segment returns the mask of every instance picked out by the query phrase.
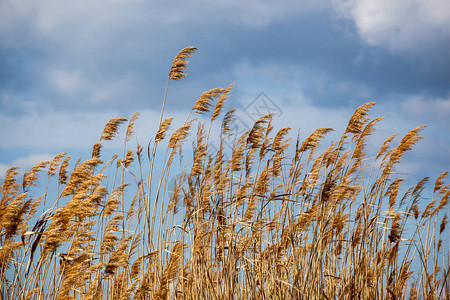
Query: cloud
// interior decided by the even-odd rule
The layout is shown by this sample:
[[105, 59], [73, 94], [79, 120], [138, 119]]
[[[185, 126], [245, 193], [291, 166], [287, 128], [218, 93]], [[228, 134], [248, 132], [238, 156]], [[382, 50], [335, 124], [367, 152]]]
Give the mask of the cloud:
[[254, 1], [242, 1], [236, 0], [212, 2], [205, 0], [199, 1], [192, 1], [188, 7], [179, 8], [175, 8], [177, 15], [177, 20], [183, 20], [186, 16], [193, 15], [197, 12], [202, 22], [211, 21], [212, 19], [228, 21], [252, 27], [264, 27], [274, 22], [299, 15], [303, 13], [320, 10], [328, 6], [328, 1], [283, 0], [276, 2], [270, 0]]
[[[64, 1], [45, 0], [36, 2], [19, 0], [1, 2], [0, 10], [0, 55], [8, 59], [0, 60], [0, 86], [21, 105], [25, 102], [40, 102], [57, 109], [67, 109], [86, 112], [105, 109], [104, 104], [115, 110], [128, 113], [160, 104], [168, 69], [176, 52], [184, 46], [192, 44], [200, 47], [190, 64], [188, 88], [195, 95], [201, 91], [201, 86], [216, 87], [235, 81], [242, 86], [246, 79], [235, 80], [232, 69], [243, 61], [253, 66], [266, 65], [287, 69], [282, 81], [275, 76], [263, 81], [268, 86], [304, 85], [303, 93], [318, 103], [335, 105], [352, 103], [354, 99], [367, 99], [375, 95], [381, 102], [385, 94], [400, 90], [430, 91], [440, 93], [448, 91], [450, 62], [446, 55], [442, 62], [424, 69], [420, 62], [437, 59], [435, 55], [427, 56], [418, 62], [401, 55], [391, 55], [386, 51], [365, 46], [355, 35], [347, 35], [333, 15], [330, 1], [245, 1], [207, 2], [199, 0], [183, 5], [173, 2], [135, 0], [131, 1], [110, 1], [106, 6], [104, 1], [94, 0], [87, 3], [72, 0]], [[170, 94], [179, 100], [167, 104], [178, 106], [185, 96], [185, 83], [181, 82], [175, 90], [171, 84]], [[249, 78], [262, 77], [248, 72]], [[350, 2], [348, 11], [352, 11], [350, 4], [356, 6], [357, 2]], [[6, 104], [3, 92], [1, 104]], [[15, 110], [10, 106], [1, 110]]]
[[[256, 1], [244, 1], [234, 0], [213, 2], [204, 0], [191, 1], [186, 5], [181, 5], [177, 2], [136, 0], [130, 1], [117, 0], [113, 1], [94, 0], [87, 2], [71, 0], [63, 1], [51, 0], [35, 1], [18, 0], [14, 1], [3, 1], [0, 5], [0, 34], [3, 44], [17, 45], [30, 43], [44, 47], [59, 45], [69, 46], [74, 52], [95, 51], [130, 30], [151, 32], [149, 38], [158, 36], [161, 28], [171, 27], [171, 35], [165, 38], [180, 37], [183, 31], [179, 26], [190, 28], [197, 26], [229, 23], [252, 28], [263, 28], [280, 21], [298, 18], [308, 13], [334, 9], [336, 13], [354, 22], [359, 36], [370, 45], [383, 46], [400, 51], [412, 51], [436, 40], [445, 40], [448, 44], [450, 37], [450, 2], [446, 0], [323, 0], [319, 1], [297, 0], [285, 0], [276, 2], [268, 0]], [[21, 39], [16, 38], [17, 33], [21, 34]]]
[[450, 98], [446, 99], [439, 98], [437, 99], [430, 99], [423, 96], [418, 95], [409, 97], [401, 103], [401, 107], [403, 112], [407, 115], [414, 119], [425, 119], [432, 122], [434, 124], [438, 124], [443, 127], [444, 130], [450, 132], [450, 123], [448, 119], [450, 115]]
[[134, 83], [130, 75], [117, 74], [117, 76], [106, 76], [98, 78], [94, 76], [91, 77], [83, 72], [82, 72], [80, 68], [71, 69], [57, 68], [50, 68], [47, 75], [47, 83], [50, 89], [61, 97], [72, 96], [88, 95], [86, 100], [94, 104], [102, 104], [106, 102], [111, 102], [126, 98], [126, 96], [132, 93]]
[[[107, 122], [111, 119], [117, 117], [123, 117], [128, 118], [132, 116], [122, 115], [113, 111], [94, 112], [86, 113], [73, 113], [69, 112], [49, 112], [45, 114], [33, 114], [20, 117], [12, 117], [6, 114], [0, 112], [0, 136], [2, 136], [2, 142], [0, 145], [0, 150], [29, 149], [33, 149], [33, 151], [67, 151], [67, 149], [77, 149], [90, 150], [93, 145], [98, 141]], [[145, 145], [157, 134], [160, 111], [148, 109], [140, 111], [140, 116], [135, 125], [136, 136], [139, 142]], [[166, 109], [164, 117], [173, 116], [175, 119], [171, 127], [173, 129], [182, 125], [190, 111], [183, 110], [173, 111]], [[105, 146], [119, 148], [123, 148], [123, 139], [118, 138], [112, 141], [105, 142]], [[121, 126], [121, 134], [125, 133], [127, 124], [126, 123]]]
[[373, 100], [373, 89], [367, 84], [345, 76], [338, 77], [324, 69], [318, 68], [271, 62], [257, 65], [245, 61], [235, 65], [233, 69], [233, 74], [236, 78], [238, 88], [243, 85], [247, 89], [246, 96], [253, 99], [262, 91], [272, 94], [277, 93], [282, 105], [288, 107], [306, 103], [322, 108], [327, 107], [335, 107], [340, 106], [345, 107], [349, 103], [356, 105]]
[[[49, 0], [34, 2], [19, 0], [17, 1], [3, 1], [0, 7], [1, 28], [0, 33], [4, 39], [3, 43], [10, 43], [21, 46], [29, 42], [44, 45], [38, 41], [43, 39], [47, 42], [56, 40], [67, 42], [75, 37], [78, 38], [71, 43], [73, 45], [83, 45], [84, 37], [94, 35], [98, 33], [98, 29], [108, 23], [120, 13], [120, 9], [125, 7], [122, 2], [121, 6], [118, 0], [107, 5], [102, 1], [90, 1], [89, 4], [81, 1], [67, 1], [65, 4], [59, 1]], [[22, 39], [17, 39], [13, 35], [18, 32], [25, 33]]]
[[55, 69], [50, 71], [49, 77], [50, 81], [56, 88], [56, 89], [64, 94], [71, 94], [80, 89], [84, 84], [81, 72], [78, 68], [77, 70], [71, 71], [59, 69]]
[[91, 145], [97, 141], [105, 124], [114, 114], [110, 112], [108, 113], [83, 113], [57, 112], [44, 114], [40, 113], [38, 114], [24, 115], [20, 117], [14, 117], [0, 112], [0, 136], [2, 136], [1, 149], [31, 148], [38, 149], [56, 149], [85, 147]]
[[[55, 0], [46, 0], [35, 2], [22, 0], [4, 1], [0, 6], [1, 34], [9, 36], [8, 30], [20, 28], [38, 35], [46, 37], [56, 37], [68, 40], [78, 32], [78, 38], [101, 33], [106, 35], [98, 36], [99, 42], [111, 36], [118, 27], [126, 27], [144, 23], [149, 24], [182, 24], [187, 27], [193, 23], [230, 22], [252, 27], [264, 27], [274, 22], [304, 13], [326, 8], [329, 4], [329, 0], [311, 1], [285, 0], [278, 2], [268, 0], [256, 1], [244, 1], [234, 0], [213, 2], [204, 0], [191, 1], [186, 5], [182, 5], [178, 2], [133, 0], [129, 1], [117, 0], [113, 1], [93, 0], [88, 2], [69, 0], [63, 2]], [[68, 35], [68, 29], [73, 29]]]
[[447, 44], [450, 40], [450, 2], [446, 0], [400, 0], [396, 1], [382, 0], [335, 0], [334, 5], [338, 12], [347, 18], [353, 21], [361, 38], [370, 45], [381, 46], [385, 46], [396, 51], [401, 51], [414, 52], [418, 49], [423, 49], [427, 44], [436, 40], [446, 40]]
[[[42, 161], [52, 161], [54, 157], [54, 155], [49, 153], [34, 153], [27, 156], [22, 157], [18, 158], [11, 162], [6, 164], [4, 163], [0, 163], [0, 180], [4, 180], [7, 170], [12, 167], [19, 167], [19, 171], [21, 175], [25, 172], [29, 171], [33, 166]], [[16, 178], [20, 178], [20, 176]]]
[[[76, 52], [84, 51], [88, 48], [92, 50], [102, 45], [107, 45], [113, 39], [130, 29], [137, 31], [150, 28], [154, 35], [164, 26], [175, 26], [171, 36], [175, 36], [184, 31], [178, 26], [191, 27], [195, 24], [229, 22], [251, 27], [264, 27], [276, 21], [324, 8], [329, 1], [305, 1], [285, 0], [280, 3], [268, 0], [258, 1], [241, 1], [235, 0], [214, 2], [203, 0], [190, 1], [186, 6], [174, 1], [151, 1], [137, 0], [129, 1], [117, 0], [113, 1], [93, 0], [88, 2], [71, 0], [64, 1], [48, 0], [32, 2], [25, 0], [3, 1], [0, 5], [0, 34], [3, 44], [22, 46], [32, 44], [38, 45], [45, 48], [57, 45], [66, 45]], [[21, 39], [17, 39], [15, 33], [21, 33]]]

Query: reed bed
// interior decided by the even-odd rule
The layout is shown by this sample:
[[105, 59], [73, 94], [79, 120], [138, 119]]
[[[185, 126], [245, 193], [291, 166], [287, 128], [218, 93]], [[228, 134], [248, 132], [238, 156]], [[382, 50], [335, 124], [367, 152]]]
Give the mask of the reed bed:
[[[413, 129], [400, 139], [394, 134], [382, 144], [374, 157], [366, 157], [366, 142], [381, 118], [370, 119], [369, 112], [374, 103], [367, 103], [356, 109], [340, 139], [326, 148], [319, 146], [331, 128], [319, 128], [305, 138], [288, 139], [290, 127], [273, 132], [273, 114], [263, 115], [251, 128], [239, 137], [231, 134], [235, 111], [222, 112], [232, 86], [209, 90], [200, 96], [183, 125], [177, 129], [169, 130], [173, 119], [163, 117], [169, 83], [186, 77], [188, 60], [195, 51], [196, 47], [187, 47], [177, 54], [170, 71], [157, 132], [148, 146], [130, 145], [138, 112], [129, 119], [115, 118], [107, 123], [88, 160], [75, 162], [66, 152], [56, 155], [53, 160], [41, 162], [25, 173], [20, 183], [17, 167], [10, 168], [1, 187], [0, 218], [0, 278], [2, 299], [442, 299], [450, 296], [449, 273], [448, 218], [450, 186], [446, 181], [448, 170], [433, 181], [427, 177], [409, 188], [395, 170], [405, 153], [421, 140], [422, 125]], [[194, 137], [193, 154], [176, 180], [171, 195], [167, 198], [172, 169], [189, 135]], [[122, 127], [126, 127], [123, 153], [103, 160], [102, 145], [120, 136]], [[221, 122], [219, 150], [210, 154], [212, 124]], [[204, 123], [195, 119], [197, 113], [210, 120]], [[232, 144], [232, 149], [225, 147], [226, 142]]]

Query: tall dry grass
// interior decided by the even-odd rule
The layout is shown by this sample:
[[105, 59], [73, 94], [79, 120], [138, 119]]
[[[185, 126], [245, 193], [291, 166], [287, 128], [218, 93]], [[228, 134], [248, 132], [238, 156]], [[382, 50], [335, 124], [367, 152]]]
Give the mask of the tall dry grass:
[[[366, 142], [380, 118], [370, 119], [368, 114], [374, 103], [363, 104], [352, 115], [341, 138], [324, 150], [319, 145], [332, 128], [320, 128], [304, 139], [291, 140], [287, 138], [290, 127], [272, 133], [272, 114], [262, 116], [248, 132], [236, 137], [231, 134], [234, 109], [224, 114], [221, 129], [219, 150], [209, 153], [211, 125], [218, 120], [232, 86], [210, 90], [200, 96], [183, 125], [169, 134], [172, 118], [164, 118], [164, 108], [170, 81], [185, 78], [189, 58], [197, 48], [188, 47], [178, 53], [171, 68], [157, 133], [148, 147], [130, 145], [138, 112], [128, 120], [116, 117], [108, 122], [93, 149], [91, 159], [74, 161], [65, 153], [60, 153], [51, 161], [40, 162], [24, 175], [21, 183], [15, 167], [8, 170], [1, 188], [0, 217], [0, 278], [2, 299], [344, 299], [442, 299], [450, 296], [447, 216], [450, 185], [445, 182], [447, 170], [434, 181], [431, 199], [423, 198], [430, 180], [428, 176], [409, 188], [394, 170], [404, 156], [421, 138], [422, 126], [412, 129], [397, 143], [394, 134], [383, 143], [375, 157], [366, 157]], [[170, 198], [166, 197], [171, 169], [189, 134], [195, 134], [193, 158], [177, 178]], [[123, 153], [103, 162], [102, 145], [119, 135], [120, 128], [126, 126]], [[210, 122], [203, 123], [191, 118], [192, 114], [210, 115]], [[157, 147], [167, 145], [164, 157], [157, 157]], [[225, 148], [225, 141], [234, 141], [231, 151]], [[37, 197], [32, 194], [43, 190], [43, 194]], [[146, 173], [144, 162], [150, 163]]]

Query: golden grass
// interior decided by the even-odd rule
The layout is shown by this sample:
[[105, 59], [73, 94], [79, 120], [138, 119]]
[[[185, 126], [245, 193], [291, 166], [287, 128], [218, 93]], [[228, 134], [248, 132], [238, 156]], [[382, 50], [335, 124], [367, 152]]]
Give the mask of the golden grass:
[[[273, 135], [272, 114], [262, 116], [249, 131], [237, 137], [231, 137], [231, 125], [234, 119], [234, 110], [227, 112], [223, 118], [219, 150], [209, 154], [211, 125], [221, 113], [232, 86], [206, 91], [193, 106], [192, 113], [211, 114], [209, 126], [190, 118], [169, 136], [168, 131], [173, 118], [163, 119], [167, 88], [155, 141], [148, 148], [149, 169], [147, 177], [143, 176], [144, 155], [142, 146], [128, 148], [139, 113], [131, 117], [126, 130], [122, 158], [115, 155], [107, 162], [102, 161], [102, 143], [117, 137], [124, 118], [110, 119], [93, 150], [91, 159], [70, 164], [68, 153], [60, 153], [51, 161], [40, 162], [24, 175], [22, 183], [18, 181], [18, 169], [14, 167], [8, 170], [1, 188], [0, 214], [0, 278], [2, 299], [321, 299], [442, 299], [450, 296], [447, 215], [449, 207], [450, 187], [445, 181], [448, 170], [436, 179], [431, 199], [425, 200], [424, 192], [428, 177], [411, 187], [404, 187], [405, 181], [396, 175], [395, 168], [402, 158], [421, 138], [422, 125], [407, 133], [396, 147], [391, 147], [395, 134], [384, 142], [374, 158], [367, 157], [365, 151], [367, 139], [381, 118], [370, 119], [368, 114], [374, 102], [362, 105], [353, 114], [340, 140], [323, 151], [320, 144], [332, 128], [319, 128], [303, 141], [298, 137], [293, 148], [287, 137], [290, 127], [283, 128]], [[196, 122], [198, 123], [192, 162], [176, 178], [171, 197], [166, 198], [171, 167]], [[169, 81], [186, 77], [187, 60], [197, 48], [188, 47], [178, 53], [169, 73]], [[168, 139], [166, 157], [156, 159], [157, 147]], [[45, 193], [34, 199], [33, 192], [40, 191], [35, 185], [43, 186]], [[234, 139], [233, 147], [228, 152], [223, 143]], [[160, 174], [153, 174], [155, 163], [162, 163]], [[47, 189], [53, 183], [56, 189]]]

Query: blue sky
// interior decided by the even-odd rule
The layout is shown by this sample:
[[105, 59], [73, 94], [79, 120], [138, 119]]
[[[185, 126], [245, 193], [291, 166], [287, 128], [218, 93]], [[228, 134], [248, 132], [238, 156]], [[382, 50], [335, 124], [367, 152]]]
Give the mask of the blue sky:
[[185, 46], [195, 46], [199, 49], [189, 61], [188, 79], [171, 83], [167, 105], [167, 115], [183, 121], [197, 98], [206, 90], [235, 83], [227, 108], [236, 107], [241, 114], [262, 91], [282, 110], [278, 124], [300, 129], [304, 137], [317, 127], [333, 127], [341, 134], [352, 112], [361, 104], [371, 101], [377, 102], [371, 117], [385, 116], [378, 128], [378, 136], [374, 137], [373, 146], [378, 147], [384, 138], [395, 132], [402, 134], [419, 125], [426, 125], [425, 138], [407, 157], [402, 171], [417, 177], [436, 176], [450, 167], [450, 10], [450, 2], [446, 0], [407, 0], [239, 1], [170, 1], [118, 0], [112, 1], [0, 0], [0, 178], [13, 164], [28, 169], [40, 160], [49, 159], [61, 151], [88, 156], [94, 143], [98, 140], [104, 125], [112, 117], [130, 117], [135, 111], [142, 111], [136, 130], [139, 142], [145, 145], [155, 134], [169, 68], [176, 53]]

